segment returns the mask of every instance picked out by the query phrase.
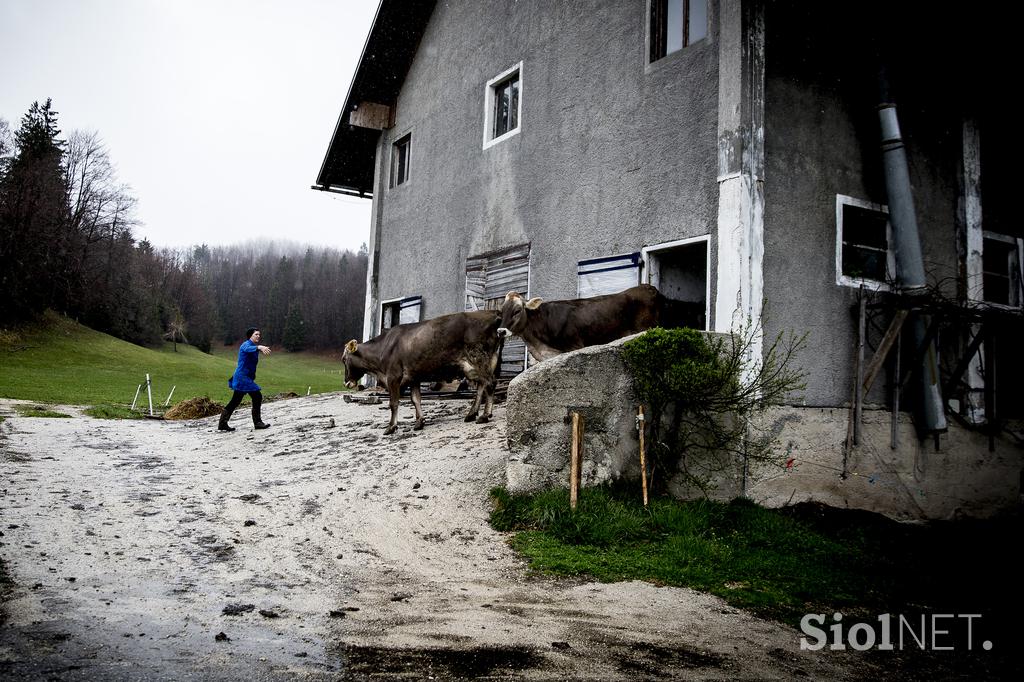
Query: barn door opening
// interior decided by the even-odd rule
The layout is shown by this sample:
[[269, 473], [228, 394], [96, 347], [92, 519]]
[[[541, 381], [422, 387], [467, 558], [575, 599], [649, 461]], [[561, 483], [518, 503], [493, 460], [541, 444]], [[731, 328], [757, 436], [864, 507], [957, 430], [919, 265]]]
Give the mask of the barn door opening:
[[[513, 291], [529, 297], [529, 264], [530, 244], [524, 244], [471, 257], [466, 260], [466, 311], [490, 309], [501, 310], [506, 294]], [[501, 377], [513, 377], [526, 368], [526, 344], [518, 337], [506, 338], [502, 355]]]
[[703, 313], [700, 317], [698, 329], [708, 330], [710, 282], [709, 278], [710, 242], [708, 236], [703, 236], [645, 247], [642, 251], [645, 267], [644, 281], [656, 287], [664, 295], [674, 299], [698, 304]]

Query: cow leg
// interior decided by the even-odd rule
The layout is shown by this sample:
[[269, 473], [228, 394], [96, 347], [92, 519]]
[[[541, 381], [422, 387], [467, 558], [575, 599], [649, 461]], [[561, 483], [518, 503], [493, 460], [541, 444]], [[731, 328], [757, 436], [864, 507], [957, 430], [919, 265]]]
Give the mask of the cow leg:
[[416, 420], [414, 426], [414, 430], [421, 430], [424, 425], [424, 421], [421, 410], [421, 390], [419, 382], [415, 382], [411, 388], [411, 397], [414, 405]]
[[478, 423], [485, 423], [489, 421], [492, 416], [494, 397], [494, 391], [496, 387], [496, 381], [492, 381], [487, 384], [485, 393], [486, 399], [484, 410], [484, 413], [475, 421]]
[[483, 384], [478, 382], [477, 385], [477, 392], [472, 405], [465, 417], [465, 421], [468, 422], [474, 421], [477, 417], [483, 393]]
[[389, 435], [394, 433], [397, 429], [396, 423], [400, 397], [401, 381], [392, 381], [388, 383], [389, 397], [389, 404], [391, 416], [389, 424], [384, 431], [384, 435]]

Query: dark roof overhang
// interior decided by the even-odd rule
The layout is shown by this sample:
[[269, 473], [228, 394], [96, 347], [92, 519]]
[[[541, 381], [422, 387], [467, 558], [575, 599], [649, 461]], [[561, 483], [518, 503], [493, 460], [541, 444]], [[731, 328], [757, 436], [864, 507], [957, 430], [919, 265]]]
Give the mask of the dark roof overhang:
[[368, 197], [372, 196], [376, 148], [380, 132], [393, 124], [395, 103], [437, 0], [381, 0], [344, 105], [313, 189]]

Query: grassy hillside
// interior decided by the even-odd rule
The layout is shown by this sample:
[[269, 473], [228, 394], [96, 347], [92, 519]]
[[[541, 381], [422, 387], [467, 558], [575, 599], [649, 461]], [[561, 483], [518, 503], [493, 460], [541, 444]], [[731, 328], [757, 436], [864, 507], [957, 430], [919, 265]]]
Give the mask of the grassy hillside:
[[[131, 403], [137, 387], [150, 373], [154, 404], [162, 404], [175, 385], [171, 404], [197, 396], [207, 396], [223, 404], [231, 395], [226, 383], [236, 364], [237, 348], [218, 348], [212, 356], [180, 343], [176, 353], [170, 343], [158, 349], [143, 348], [87, 328], [59, 315], [48, 313], [36, 323], [14, 330], [0, 331], [0, 397], [84, 405]], [[309, 386], [316, 393], [343, 389], [340, 361], [308, 353], [288, 353], [276, 350], [273, 354], [260, 359], [257, 378], [265, 396], [291, 391], [304, 396]], [[139, 401], [145, 402], [144, 386]]]

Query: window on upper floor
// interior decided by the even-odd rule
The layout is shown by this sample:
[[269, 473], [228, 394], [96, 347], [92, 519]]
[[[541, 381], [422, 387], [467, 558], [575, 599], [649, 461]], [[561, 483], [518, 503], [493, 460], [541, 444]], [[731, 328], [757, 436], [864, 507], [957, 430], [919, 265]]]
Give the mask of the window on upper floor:
[[864, 286], [874, 289], [887, 289], [895, 274], [895, 258], [891, 245], [891, 232], [887, 207], [842, 195], [837, 195], [836, 209], [837, 213], [836, 267], [838, 284], [850, 286]]
[[1017, 308], [1022, 307], [1022, 262], [1024, 258], [1024, 242], [1021, 238], [985, 231], [983, 241], [982, 257], [983, 267], [983, 298], [984, 302]]
[[520, 131], [522, 79], [522, 62], [487, 82], [485, 94], [485, 116], [484, 149], [515, 134]]
[[649, 34], [650, 52], [650, 62], [655, 62], [706, 37], [708, 30], [708, 11], [707, 0], [649, 0], [650, 12]]
[[392, 149], [391, 172], [391, 181], [390, 186], [393, 188], [405, 183], [410, 179], [410, 167], [411, 133], [404, 136], [394, 143]]

